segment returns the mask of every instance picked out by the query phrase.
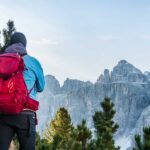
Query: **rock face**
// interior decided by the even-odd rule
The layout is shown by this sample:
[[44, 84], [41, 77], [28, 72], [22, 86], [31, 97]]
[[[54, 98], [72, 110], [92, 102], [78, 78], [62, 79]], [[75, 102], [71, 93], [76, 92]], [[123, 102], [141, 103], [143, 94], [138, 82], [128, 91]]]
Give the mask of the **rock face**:
[[122, 59], [113, 69], [111, 74], [108, 69], [104, 70], [104, 74], [98, 78], [96, 83], [86, 82], [81, 81], [77, 80], [66, 79], [63, 86], [61, 88], [58, 81], [54, 77], [49, 75], [45, 77], [46, 83], [46, 87], [43, 93], [39, 94], [38, 98], [40, 102], [40, 110], [38, 113], [39, 119], [40, 121], [37, 129], [42, 133], [46, 126], [54, 116], [56, 111], [62, 106], [68, 109], [68, 110], [71, 115], [72, 121], [75, 125], [81, 123], [81, 119], [86, 119], [88, 127], [94, 130], [92, 118], [96, 110], [100, 110], [100, 102], [106, 97], [110, 97], [115, 104], [116, 114], [114, 120], [118, 123], [120, 127], [114, 138], [116, 139], [116, 144], [121, 146], [121, 150], [126, 150], [130, 148], [133, 143], [133, 138], [134, 134], [140, 132], [145, 122], [149, 125], [150, 119], [150, 83], [150, 72], [143, 73], [138, 69], [126, 61]]
[[110, 83], [110, 77], [109, 70], [107, 69], [104, 70], [104, 75], [100, 75], [100, 76], [97, 81], [99, 83]]

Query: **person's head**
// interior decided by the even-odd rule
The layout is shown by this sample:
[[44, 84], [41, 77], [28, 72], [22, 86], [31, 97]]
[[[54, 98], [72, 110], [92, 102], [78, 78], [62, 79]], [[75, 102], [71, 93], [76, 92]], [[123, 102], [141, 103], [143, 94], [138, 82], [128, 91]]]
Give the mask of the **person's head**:
[[18, 43], [22, 43], [25, 48], [27, 44], [27, 42], [26, 38], [24, 34], [20, 32], [15, 32], [12, 36], [10, 40], [10, 45]]

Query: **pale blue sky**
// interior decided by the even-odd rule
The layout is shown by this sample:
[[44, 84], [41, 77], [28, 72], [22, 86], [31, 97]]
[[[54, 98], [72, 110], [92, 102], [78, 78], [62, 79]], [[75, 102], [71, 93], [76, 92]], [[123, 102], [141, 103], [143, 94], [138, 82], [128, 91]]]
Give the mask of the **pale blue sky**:
[[5, 25], [8, 19], [14, 20], [17, 30], [25, 33], [28, 40], [28, 45], [27, 47], [29, 54], [33, 55], [41, 61], [45, 74], [52, 74], [62, 83], [67, 77], [73, 79], [88, 80], [95, 82], [98, 77], [103, 71], [106, 68], [112, 70], [113, 66], [117, 64], [120, 59], [125, 59], [143, 71], [150, 71], [150, 0], [42, 0], [31, 0], [27, 2], [27, 0], [0, 0], [0, 28], [2, 29]]

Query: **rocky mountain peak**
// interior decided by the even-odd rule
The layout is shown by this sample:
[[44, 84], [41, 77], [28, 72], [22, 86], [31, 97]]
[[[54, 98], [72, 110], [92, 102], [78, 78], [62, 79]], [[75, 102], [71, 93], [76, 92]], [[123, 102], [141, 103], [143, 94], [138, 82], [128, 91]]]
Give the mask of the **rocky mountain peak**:
[[105, 69], [103, 74], [101, 74], [97, 80], [97, 83], [104, 83], [106, 84], [114, 82], [138, 82], [142, 83], [144, 82], [148, 82], [148, 75], [150, 78], [150, 74], [147, 73], [147, 75], [143, 74], [141, 71], [125, 60], [120, 60], [122, 61], [119, 61], [117, 65], [113, 68], [112, 72], [110, 73], [108, 69]]
[[[132, 81], [131, 77], [132, 78], [135, 78], [134, 76], [143, 76], [142, 72], [131, 64], [129, 63], [125, 60], [120, 60], [122, 61], [119, 61], [117, 65], [114, 67], [112, 72], [111, 77], [112, 82], [128, 82], [129, 78], [130, 78], [130, 82], [132, 82]], [[136, 82], [136, 80], [133, 81], [134, 82]], [[139, 77], [136, 77], [137, 78]]]
[[97, 83], [110, 83], [111, 82], [109, 70], [107, 69], [105, 69], [104, 72], [104, 74], [101, 74], [97, 80]]
[[50, 75], [46, 75], [45, 77], [46, 87], [45, 88], [52, 92], [54, 94], [55, 94], [59, 93], [60, 89], [60, 85], [59, 82], [55, 77], [55, 76]]
[[120, 60], [118, 63], [118, 65], [125, 65], [130, 64], [125, 60]]
[[115, 73], [121, 75], [127, 75], [131, 73], [140, 73], [141, 75], [142, 72], [131, 64], [126, 61], [127, 60], [122, 60], [120, 61], [119, 61], [117, 65], [113, 68], [113, 73]]
[[64, 84], [61, 89], [62, 89], [62, 92], [68, 92], [66, 93], [71, 92], [76, 92], [81, 88], [92, 84], [92, 83], [88, 81], [86, 82], [75, 79], [71, 79], [67, 78], [64, 82]]

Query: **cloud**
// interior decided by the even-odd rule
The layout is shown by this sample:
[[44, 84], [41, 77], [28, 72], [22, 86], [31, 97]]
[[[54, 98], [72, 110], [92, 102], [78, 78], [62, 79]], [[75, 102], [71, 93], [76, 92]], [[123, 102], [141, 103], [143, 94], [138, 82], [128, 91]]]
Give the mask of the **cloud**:
[[59, 42], [55, 41], [49, 39], [43, 38], [41, 39], [29, 40], [31, 44], [42, 45], [58, 45], [58, 43]]
[[118, 40], [122, 39], [118, 36], [110, 35], [99, 35], [97, 38], [98, 40], [103, 41], [110, 41]]

